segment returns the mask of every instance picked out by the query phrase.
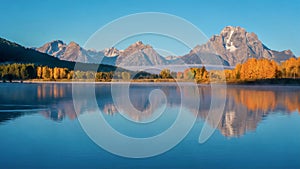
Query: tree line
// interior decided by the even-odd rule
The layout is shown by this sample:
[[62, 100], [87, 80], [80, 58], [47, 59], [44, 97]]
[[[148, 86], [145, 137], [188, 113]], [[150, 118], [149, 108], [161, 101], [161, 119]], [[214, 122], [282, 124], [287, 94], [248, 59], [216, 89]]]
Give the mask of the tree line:
[[34, 64], [10, 64], [6, 65], [0, 65], [0, 76], [3, 81], [7, 80], [11, 82], [13, 80], [21, 80], [32, 79], [36, 77], [36, 72]]
[[189, 81], [195, 81], [199, 83], [203, 82], [207, 82], [209, 78], [209, 73], [206, 69], [204, 65], [203, 67], [199, 68], [191, 68], [187, 69], [182, 72], [172, 72], [168, 69], [163, 69], [157, 77], [163, 79], [175, 79]]
[[160, 78], [171, 78], [178, 79], [191, 80], [195, 81], [199, 83], [213, 81], [223, 81], [234, 82], [249, 81], [265, 79], [274, 79], [291, 78], [295, 79], [300, 77], [300, 58], [291, 58], [279, 64], [273, 60], [263, 59], [249, 58], [245, 63], [241, 64], [237, 64], [235, 68], [233, 69], [219, 70], [215, 70], [207, 71], [205, 67], [199, 68], [191, 68], [187, 69], [183, 72], [172, 72], [168, 69], [163, 69], [160, 74]]
[[225, 70], [225, 74], [227, 82], [228, 81], [243, 81], [252, 80], [271, 79], [292, 78], [296, 79], [300, 77], [300, 58], [291, 58], [279, 64], [277, 63], [273, 60], [263, 59], [259, 59], [251, 58], [246, 61], [246, 62], [242, 64], [238, 64], [234, 69], [230, 70]]
[[252, 80], [267, 79], [294, 78], [300, 78], [300, 58], [291, 58], [279, 64], [272, 60], [251, 58], [242, 64], [237, 64], [234, 69], [220, 70], [213, 70], [207, 71], [205, 67], [197, 68], [191, 68], [187, 69], [182, 72], [172, 72], [168, 69], [164, 69], [158, 74], [152, 74], [144, 72], [138, 72], [138, 73], [122, 71], [99, 72], [87, 71], [78, 71], [70, 70], [67, 68], [62, 68], [56, 67], [52, 68], [47, 66], [36, 66], [33, 64], [14, 64], [0, 65], [0, 78], [4, 81], [36, 79], [45, 80], [58, 80], [65, 79], [69, 80], [74, 79], [93, 79], [96, 81], [105, 81], [109, 82], [113, 79], [127, 80], [134, 79], [175, 79], [183, 81], [194, 81], [198, 83], [204, 83], [212, 81], [222, 81], [235, 82]]
[[33, 64], [21, 64], [13, 63], [15, 64], [0, 65], [0, 77], [4, 82], [7, 81], [20, 80], [20, 81], [32, 79], [37, 79], [51, 81], [66, 79], [68, 80], [75, 79], [94, 79], [97, 81], [111, 81], [112, 77], [119, 79], [130, 79], [130, 72], [104, 72], [82, 71], [78, 71], [70, 70], [66, 68], [60, 68], [56, 67], [52, 68], [47, 66], [36, 66]]

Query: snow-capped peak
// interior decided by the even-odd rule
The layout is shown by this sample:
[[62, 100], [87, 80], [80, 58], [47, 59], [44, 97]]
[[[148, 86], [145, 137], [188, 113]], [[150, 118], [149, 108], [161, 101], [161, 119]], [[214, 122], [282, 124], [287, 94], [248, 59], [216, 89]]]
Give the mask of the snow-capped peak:
[[230, 34], [226, 42], [226, 46], [225, 44], [226, 49], [230, 51], [230, 52], [234, 52], [237, 48], [236, 48], [231, 40], [232, 36], [234, 32], [234, 30], [231, 30]]

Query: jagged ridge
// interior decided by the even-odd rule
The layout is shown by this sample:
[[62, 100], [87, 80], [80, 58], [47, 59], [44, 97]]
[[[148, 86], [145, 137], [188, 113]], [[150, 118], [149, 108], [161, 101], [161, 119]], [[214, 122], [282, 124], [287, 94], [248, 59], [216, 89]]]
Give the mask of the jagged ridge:
[[295, 56], [290, 50], [280, 51], [271, 50], [259, 40], [257, 34], [248, 32], [243, 28], [239, 27], [227, 26], [221, 31], [220, 35], [213, 35], [206, 44], [198, 45], [187, 54], [183, 56], [164, 57], [155, 51], [152, 46], [143, 44], [141, 41], [134, 43], [124, 50], [119, 50], [113, 47], [105, 49], [101, 51], [89, 50], [84, 49], [74, 42], [67, 45], [61, 41], [54, 41], [46, 44], [36, 50], [56, 57], [62, 60], [86, 62], [91, 63], [98, 63], [101, 61], [105, 64], [120, 66], [147, 66], [181, 64], [192, 64], [229, 65], [233, 66], [238, 63], [242, 63], [251, 58], [265, 58], [281, 62]]

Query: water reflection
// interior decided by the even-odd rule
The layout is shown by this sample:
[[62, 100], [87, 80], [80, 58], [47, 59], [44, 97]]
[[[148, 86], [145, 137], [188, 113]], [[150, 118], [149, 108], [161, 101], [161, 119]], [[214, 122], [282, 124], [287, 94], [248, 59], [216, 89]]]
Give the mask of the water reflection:
[[[219, 129], [223, 135], [229, 137], [240, 136], [244, 134], [248, 131], [254, 131], [258, 125], [264, 118], [270, 114], [275, 113], [281, 113], [287, 115], [293, 112], [299, 112], [300, 108], [300, 91], [298, 87], [280, 87], [276, 86], [272, 87], [268, 86], [258, 87], [250, 86], [252, 87], [238, 86], [231, 86], [227, 88], [227, 97], [225, 111], [222, 117], [221, 121], [218, 126]], [[208, 115], [206, 110], [200, 110], [198, 115], [202, 118], [204, 118]], [[215, 122], [211, 121], [210, 123], [214, 124]]]
[[5, 122], [19, 117], [24, 115], [24, 112], [17, 112], [13, 113], [9, 112], [1, 112], [0, 115], [0, 124], [5, 123]]
[[[254, 131], [262, 120], [270, 114], [275, 113], [289, 114], [293, 112], [299, 112], [300, 108], [300, 87], [273, 87], [267, 86], [261, 87], [247, 86], [230, 86], [226, 89], [222, 88], [218, 89], [219, 93], [226, 92], [226, 98], [218, 97], [219, 100], [226, 99], [226, 106], [221, 121], [218, 125], [218, 128], [223, 135], [227, 137], [235, 137], [243, 135], [248, 131]], [[28, 109], [28, 111], [20, 110], [16, 105], [13, 112], [7, 112], [8, 107], [0, 106], [0, 124], [27, 114], [38, 113], [49, 119], [56, 121], [61, 121], [66, 118], [76, 119], [77, 115], [74, 110], [72, 98], [72, 84], [56, 84], [1, 84], [0, 93], [0, 105], [12, 104], [17, 105], [42, 106], [47, 108], [40, 110]], [[155, 89], [161, 89], [167, 97], [167, 108], [179, 108], [181, 103], [181, 96], [180, 89], [175, 85], [168, 84], [156, 85], [142, 85], [132, 85], [130, 89], [130, 99], [134, 107], [140, 111], [140, 114], [124, 111], [128, 116], [136, 120], [144, 120], [151, 117], [157, 105], [160, 105], [161, 98], [156, 98], [152, 106], [149, 102], [149, 93]], [[110, 85], [98, 84], [95, 91], [99, 108], [104, 114], [114, 116], [118, 111], [113, 102], [110, 92]], [[189, 112], [200, 120], [204, 120], [208, 115], [211, 99], [210, 95], [211, 91], [209, 86], [199, 86], [200, 97], [200, 106], [199, 110], [192, 109], [194, 106], [185, 105]], [[81, 113], [87, 112], [91, 112], [95, 109], [89, 106], [90, 100], [90, 95], [83, 90], [79, 91], [82, 98], [79, 107]], [[187, 98], [192, 94], [188, 87], [182, 89], [183, 97]], [[214, 118], [207, 121], [212, 125], [217, 124]], [[81, 84], [83, 88], [90, 86], [86, 84]], [[158, 95], [155, 97], [161, 97]]]

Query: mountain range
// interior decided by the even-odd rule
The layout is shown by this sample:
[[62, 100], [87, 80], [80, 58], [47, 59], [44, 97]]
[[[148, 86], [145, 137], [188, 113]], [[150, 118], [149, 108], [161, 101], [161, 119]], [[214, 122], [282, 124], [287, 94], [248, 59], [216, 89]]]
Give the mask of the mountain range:
[[272, 50], [267, 47], [261, 42], [256, 34], [251, 32], [247, 32], [244, 28], [238, 27], [228, 26], [223, 29], [219, 35], [214, 35], [204, 44], [195, 46], [188, 54], [181, 56], [170, 56], [164, 57], [154, 50], [152, 46], [143, 44], [141, 41], [134, 43], [124, 50], [119, 50], [113, 47], [105, 49], [100, 51], [85, 49], [79, 46], [77, 43], [73, 42], [66, 44], [62, 41], [58, 40], [47, 43], [40, 47], [34, 50], [51, 55], [61, 60], [76, 61], [87, 63], [99, 63], [117, 66], [146, 66], [169, 65], [179, 65], [184, 63], [189, 64], [211, 64], [220, 63], [226, 66], [235, 66], [236, 64], [245, 62], [248, 58], [265, 58], [281, 62], [295, 56], [290, 50], [278, 51]]
[[[94, 70], [105, 72], [115, 71], [116, 67], [111, 65], [107, 65], [101, 64], [100, 65], [92, 63], [78, 63], [66, 60], [63, 60], [56, 57], [54, 57], [48, 54], [39, 52], [33, 49], [24, 47], [16, 43], [8, 41], [8, 40], [1, 38], [0, 39], [0, 64], [24, 63], [33, 63], [37, 65], [52, 67], [52, 68], [57, 67], [67, 68], [71, 70], [73, 70], [76, 63], [76, 68], [83, 71]], [[121, 68], [117, 70], [124, 70]]]
[[98, 70], [105, 71], [112, 71], [119, 67], [138, 66], [136, 67], [151, 66], [159, 66], [164, 67], [164, 65], [172, 66], [172, 65], [195, 64], [215, 65], [215, 63], [220, 63], [225, 66], [235, 66], [236, 64], [245, 62], [248, 58], [266, 58], [277, 62], [281, 62], [295, 56], [290, 50], [278, 51], [272, 50], [267, 47], [261, 42], [256, 34], [247, 32], [244, 28], [228, 26], [223, 29], [219, 35], [215, 35], [210, 38], [207, 43], [195, 46], [190, 52], [182, 56], [169, 56], [165, 57], [159, 54], [152, 46], [144, 44], [140, 41], [134, 43], [125, 49], [123, 50], [119, 50], [114, 47], [104, 49], [100, 51], [85, 49], [73, 41], [67, 44], [60, 40], [56, 40], [45, 44], [41, 47], [35, 48], [27, 48], [13, 42], [0, 38], [0, 63], [34, 63], [40, 65], [46, 65], [52, 67], [65, 67], [71, 69], [73, 69], [76, 62], [80, 62], [82, 70], [95, 70], [99, 63], [101, 63]]

